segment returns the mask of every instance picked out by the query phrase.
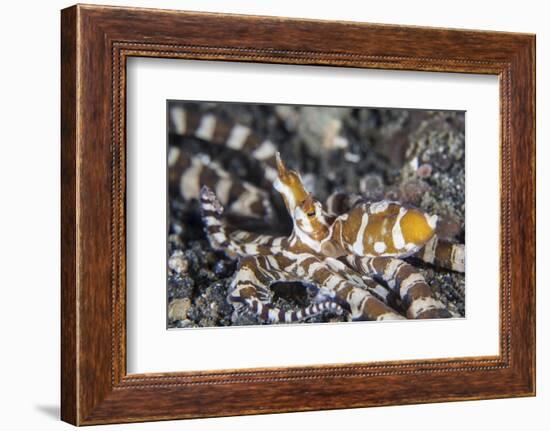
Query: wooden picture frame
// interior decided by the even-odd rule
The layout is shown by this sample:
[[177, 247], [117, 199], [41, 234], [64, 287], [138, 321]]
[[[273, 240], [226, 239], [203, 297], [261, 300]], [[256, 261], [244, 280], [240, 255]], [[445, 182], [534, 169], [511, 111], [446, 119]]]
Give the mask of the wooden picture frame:
[[[78, 425], [346, 408], [535, 395], [535, 35], [371, 24], [78, 5], [62, 11], [61, 43], [62, 171], [62, 237], [61, 416], [64, 421]], [[126, 374], [125, 189], [125, 123], [126, 59], [133, 56], [309, 65], [324, 65], [381, 69], [492, 74], [500, 77], [501, 218], [500, 222], [500, 355], [488, 357], [469, 357], [338, 365], [147, 374]]]

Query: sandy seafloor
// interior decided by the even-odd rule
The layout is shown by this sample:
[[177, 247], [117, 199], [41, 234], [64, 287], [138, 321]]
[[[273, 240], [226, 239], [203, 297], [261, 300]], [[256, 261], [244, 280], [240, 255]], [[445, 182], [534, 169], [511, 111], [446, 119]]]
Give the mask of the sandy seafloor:
[[[368, 200], [392, 199], [419, 207], [440, 217], [439, 235], [464, 243], [465, 225], [465, 166], [464, 125], [464, 112], [358, 108], [336, 108], [241, 104], [185, 103], [186, 108], [204, 112], [212, 112], [221, 118], [248, 126], [261, 137], [269, 139], [276, 144], [287, 166], [299, 171], [316, 198], [322, 201], [335, 190], [362, 192]], [[263, 324], [258, 318], [248, 311], [236, 313], [226, 299], [229, 287], [236, 268], [236, 262], [211, 248], [205, 236], [196, 201], [186, 201], [178, 195], [170, 194], [169, 199], [167, 298], [167, 328], [183, 328]], [[207, 152], [230, 172], [254, 183], [261, 181], [261, 167], [244, 154], [204, 143], [193, 137], [181, 137], [169, 133], [169, 143], [181, 145], [191, 153]], [[436, 268], [412, 259], [407, 259], [420, 270], [435, 293], [456, 317], [465, 317], [465, 293], [464, 274]], [[286, 309], [309, 304], [312, 294], [299, 283], [277, 283], [273, 288], [275, 306]], [[282, 209], [277, 224], [242, 224], [261, 233], [290, 233], [290, 219]], [[348, 317], [326, 314], [307, 320], [311, 323], [347, 321]], [[343, 136], [348, 144], [344, 149], [334, 145], [334, 136]], [[281, 202], [276, 192], [271, 191], [275, 204], [281, 210]]]

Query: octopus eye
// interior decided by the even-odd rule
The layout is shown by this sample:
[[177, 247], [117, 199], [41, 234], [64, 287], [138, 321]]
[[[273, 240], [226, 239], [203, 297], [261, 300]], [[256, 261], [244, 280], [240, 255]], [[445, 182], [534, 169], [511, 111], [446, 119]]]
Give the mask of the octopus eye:
[[317, 210], [315, 202], [311, 196], [309, 196], [299, 204], [303, 212], [306, 216], [311, 218], [312, 217], [316, 216], [317, 212]]

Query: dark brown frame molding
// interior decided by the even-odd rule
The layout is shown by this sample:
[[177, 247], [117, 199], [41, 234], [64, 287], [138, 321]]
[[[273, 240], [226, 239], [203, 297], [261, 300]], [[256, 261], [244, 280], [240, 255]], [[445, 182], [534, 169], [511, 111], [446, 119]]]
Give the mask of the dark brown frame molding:
[[[61, 41], [62, 209], [62, 380], [61, 419], [77, 425], [329, 409], [535, 395], [535, 35], [263, 17], [78, 5], [62, 11]], [[501, 225], [500, 332], [500, 355], [492, 357], [467, 357], [430, 360], [255, 369], [127, 375], [126, 371], [125, 274], [125, 135], [126, 59], [131, 56], [355, 67], [364, 68], [492, 74], [500, 77], [501, 201]]]

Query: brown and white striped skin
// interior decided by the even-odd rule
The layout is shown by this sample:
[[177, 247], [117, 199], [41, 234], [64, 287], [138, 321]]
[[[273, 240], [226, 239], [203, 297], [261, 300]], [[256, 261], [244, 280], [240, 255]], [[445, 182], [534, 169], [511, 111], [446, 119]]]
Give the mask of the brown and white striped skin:
[[414, 208], [407, 208], [396, 202], [380, 201], [381, 202], [357, 204], [351, 211], [338, 217], [333, 224], [332, 229], [331, 241], [339, 245], [348, 252], [360, 256], [382, 256], [405, 257], [414, 253], [424, 246], [434, 235], [437, 218]]
[[329, 299], [318, 302], [308, 306], [286, 311], [274, 307], [271, 303], [272, 294], [269, 288], [272, 283], [280, 281], [302, 281], [295, 278], [291, 272], [287, 272], [281, 268], [282, 256], [278, 255], [263, 256], [246, 256], [240, 262], [238, 271], [232, 283], [232, 290], [228, 297], [229, 301], [237, 307], [242, 306], [248, 307], [251, 311], [259, 316], [262, 320], [273, 323], [289, 323], [298, 322], [326, 311], [338, 314], [342, 314], [343, 310], [336, 300]]
[[368, 257], [350, 256], [348, 255], [342, 259], [352, 268], [357, 271], [369, 273], [385, 282], [398, 296], [401, 300], [402, 307], [406, 310], [406, 316], [410, 319], [441, 318], [451, 317], [444, 304], [433, 296], [431, 289], [427, 284], [423, 276], [410, 264], [400, 259], [389, 257]]
[[168, 159], [169, 185], [172, 192], [178, 194], [186, 200], [199, 199], [201, 186], [207, 186], [215, 190], [219, 199], [230, 212], [248, 217], [261, 218], [269, 218], [273, 212], [268, 193], [264, 190], [248, 182], [242, 180], [228, 173], [218, 163], [214, 162], [205, 154], [198, 154], [192, 157], [187, 153], [174, 146], [169, 149]]
[[414, 257], [419, 258], [425, 262], [432, 264], [438, 267], [446, 268], [458, 272], [465, 272], [465, 252], [464, 245], [440, 238], [435, 235], [432, 238], [424, 247], [414, 254]]
[[[435, 233], [428, 242], [427, 241], [423, 247], [409, 254], [425, 262], [441, 268], [449, 269], [458, 272], [465, 272], [465, 256], [464, 245], [438, 237]], [[336, 192], [329, 196], [327, 200], [327, 212], [333, 216], [343, 215], [352, 211], [355, 206], [363, 205], [363, 211], [366, 206], [378, 206], [386, 202], [393, 204], [387, 201], [382, 201], [378, 203], [366, 204], [359, 194]], [[405, 253], [399, 257], [405, 257]]]
[[[246, 307], [268, 322], [293, 322], [303, 320], [327, 310], [334, 312], [347, 311], [353, 320], [375, 320], [417, 318], [444, 318], [452, 316], [433, 293], [418, 270], [399, 258], [419, 252], [434, 236], [435, 218], [417, 209], [403, 207], [396, 202], [360, 203], [349, 212], [335, 218], [324, 211], [321, 205], [306, 191], [298, 174], [287, 170], [278, 157], [278, 177], [274, 185], [281, 194], [294, 223], [294, 228], [290, 237], [274, 237], [236, 230], [225, 225], [221, 220], [223, 209], [213, 192], [205, 187], [201, 193], [201, 202], [206, 230], [212, 246], [240, 258], [239, 268], [231, 284], [232, 288], [228, 298], [236, 307]], [[272, 306], [270, 285], [278, 281], [298, 281], [318, 288], [318, 303], [308, 307], [283, 312]], [[399, 302], [404, 311], [404, 315], [394, 309]]]
[[[168, 158], [170, 185], [186, 199], [198, 199], [201, 186], [205, 185], [214, 190], [218, 198], [227, 210], [235, 214], [258, 218], [268, 218], [272, 215], [273, 209], [267, 192], [256, 186], [231, 175], [216, 163], [208, 160], [207, 156], [199, 155], [191, 158], [178, 147], [170, 147]], [[181, 136], [191, 136], [233, 149], [246, 152], [265, 165], [266, 176], [271, 181], [275, 180], [275, 189], [278, 183], [276, 167], [277, 163], [275, 146], [270, 141], [261, 139], [246, 126], [225, 121], [210, 113], [202, 114], [175, 104], [170, 109], [171, 130]], [[373, 247], [377, 245], [379, 250], [392, 241], [375, 241], [371, 244], [371, 249], [358, 254], [389, 255], [412, 255], [428, 263], [460, 272], [464, 272], [464, 246], [434, 237], [421, 251], [414, 243], [409, 243], [409, 249], [404, 251], [395, 249], [379, 253]], [[334, 216], [348, 213], [351, 218], [383, 205], [386, 201], [366, 204], [360, 194], [344, 193], [333, 193], [326, 201], [328, 215]], [[353, 232], [349, 232], [349, 226], [355, 226], [353, 222], [346, 222], [348, 241]], [[293, 186], [295, 191], [299, 189], [300, 179], [296, 173], [297, 180]], [[401, 208], [400, 204], [389, 202], [390, 209]], [[358, 211], [352, 211], [354, 207], [362, 204], [363, 208]], [[307, 192], [301, 187], [300, 195], [306, 196]], [[293, 175], [292, 171], [287, 171], [289, 176]], [[374, 221], [371, 216], [371, 227]], [[365, 247], [369, 248], [368, 242]]]
[[202, 217], [208, 237], [213, 248], [217, 250], [222, 250], [232, 257], [262, 254], [267, 254], [281, 245], [284, 241], [288, 240], [284, 237], [275, 237], [268, 235], [263, 235], [236, 229], [226, 224], [221, 218], [224, 210], [222, 205], [213, 191], [206, 186], [202, 186], [200, 198]]
[[241, 124], [225, 121], [214, 114], [210, 113], [201, 114], [193, 110], [187, 109], [183, 106], [179, 105], [170, 106], [169, 116], [171, 124], [171, 129], [175, 134], [183, 136], [192, 136], [199, 139], [234, 150], [246, 153], [258, 161], [264, 166], [265, 177], [271, 182], [275, 180], [277, 176], [275, 155], [276, 153], [276, 148], [274, 144], [268, 140], [262, 139], [247, 126]]
[[[213, 248], [226, 251], [231, 257], [241, 256], [238, 270], [231, 284], [232, 289], [227, 299], [238, 308], [245, 306], [263, 319], [272, 323], [280, 322], [289, 323], [303, 320], [326, 311], [340, 313], [344, 308], [356, 320], [402, 319], [403, 317], [390, 308], [379, 298], [388, 296], [384, 288], [371, 279], [365, 281], [360, 274], [353, 273], [344, 265], [336, 259], [314, 253], [294, 234], [289, 237], [272, 237], [236, 230], [224, 225], [220, 218], [223, 210], [212, 191], [205, 187], [201, 194], [202, 210], [208, 236]], [[271, 297], [269, 288], [271, 284], [279, 281], [297, 281], [317, 287], [319, 291], [319, 301], [311, 306], [288, 312], [278, 310], [270, 304]]]

